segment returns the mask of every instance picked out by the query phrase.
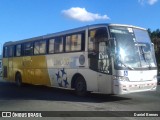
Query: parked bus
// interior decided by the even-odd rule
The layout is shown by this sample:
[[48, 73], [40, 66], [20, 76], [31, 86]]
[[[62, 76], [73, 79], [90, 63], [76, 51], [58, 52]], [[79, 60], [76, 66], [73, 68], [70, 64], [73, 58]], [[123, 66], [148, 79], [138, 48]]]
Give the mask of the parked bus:
[[108, 94], [123, 94], [135, 92], [150, 91], [150, 90], [155, 91], [157, 86], [157, 66], [155, 57], [154, 46], [150, 39], [150, 38], [146, 29], [130, 25], [112, 24], [96, 24], [56, 33], [46, 35], [23, 40], [10, 42], [6, 42], [3, 47], [3, 79], [14, 82], [20, 86], [24, 83], [27, 83], [37, 85], [43, 85], [63, 88], [74, 89], [78, 95], [85, 95], [87, 91], [92, 92], [98, 92]]

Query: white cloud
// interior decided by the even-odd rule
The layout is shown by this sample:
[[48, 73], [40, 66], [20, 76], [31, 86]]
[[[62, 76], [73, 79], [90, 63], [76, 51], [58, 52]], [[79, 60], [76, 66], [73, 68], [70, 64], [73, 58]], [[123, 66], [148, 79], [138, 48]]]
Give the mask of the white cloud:
[[63, 10], [62, 12], [65, 16], [70, 18], [73, 19], [84, 22], [91, 21], [100, 20], [104, 20], [111, 19], [106, 15], [102, 15], [95, 13], [97, 14], [89, 12], [84, 8], [77, 7], [73, 7], [67, 10]]
[[153, 5], [157, 2], [159, 1], [157, 0], [138, 0], [139, 3], [143, 5], [147, 3], [147, 4], [152, 5]]
[[158, 0], [148, 0], [148, 4], [152, 5], [156, 3]]

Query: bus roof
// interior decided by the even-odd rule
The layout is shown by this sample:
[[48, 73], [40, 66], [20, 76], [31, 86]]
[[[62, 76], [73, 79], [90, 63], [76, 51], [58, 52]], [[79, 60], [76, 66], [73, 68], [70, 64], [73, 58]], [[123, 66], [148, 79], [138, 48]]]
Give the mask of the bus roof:
[[115, 24], [104, 23], [100, 24], [97, 24], [89, 25], [82, 27], [80, 27], [72, 29], [59, 32], [48, 34], [40, 36], [27, 39], [20, 40], [16, 41], [13, 41], [5, 42], [4, 45], [5, 46], [18, 44], [25, 43], [32, 41], [47, 39], [57, 37], [55, 36], [59, 36], [63, 35], [61, 36], [68, 34], [70, 34], [74, 32], [79, 32], [87, 29], [91, 29], [100, 27], [109, 26], [120, 26], [131, 27], [141, 29], [146, 30], [146, 29], [139, 27], [131, 25], [121, 24]]

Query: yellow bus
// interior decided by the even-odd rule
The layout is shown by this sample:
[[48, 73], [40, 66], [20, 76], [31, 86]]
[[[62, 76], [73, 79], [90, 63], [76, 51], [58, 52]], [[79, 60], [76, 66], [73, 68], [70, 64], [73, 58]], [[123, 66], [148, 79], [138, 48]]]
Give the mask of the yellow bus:
[[23, 83], [27, 83], [37, 85], [45, 85], [47, 86], [74, 89], [78, 95], [85, 95], [87, 91], [94, 92], [98, 92], [108, 94], [123, 94], [135, 92], [147, 91], [152, 90], [156, 90], [157, 84], [157, 67], [156, 63], [153, 42], [152, 44], [146, 29], [130, 25], [114, 24], [97, 24], [78, 28], [32, 38], [23, 40], [10, 42], [6, 42], [3, 47], [3, 78], [8, 81], [14, 82], [20, 87]]

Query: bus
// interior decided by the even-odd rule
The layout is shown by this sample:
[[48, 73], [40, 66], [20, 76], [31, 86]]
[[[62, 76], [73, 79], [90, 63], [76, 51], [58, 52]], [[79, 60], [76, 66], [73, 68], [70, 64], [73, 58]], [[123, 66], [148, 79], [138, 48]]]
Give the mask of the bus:
[[18, 41], [6, 42], [3, 46], [3, 78], [8, 81], [15, 82], [19, 87], [24, 83], [36, 85], [42, 85], [61, 88], [75, 90], [76, 95], [84, 96], [88, 92], [92, 92], [108, 94], [127, 94], [135, 92], [155, 91], [157, 86], [157, 65], [155, 57], [154, 46], [150, 39], [149, 35], [146, 29], [139, 27], [131, 25], [119, 24], [95, 24], [59, 32], [31, 38]]

